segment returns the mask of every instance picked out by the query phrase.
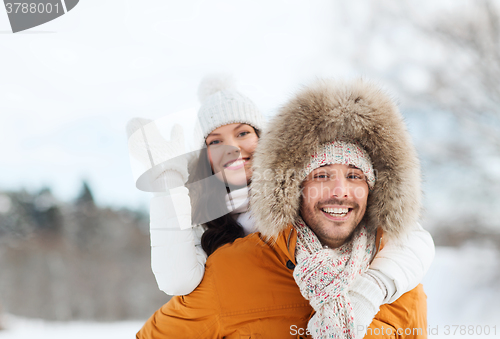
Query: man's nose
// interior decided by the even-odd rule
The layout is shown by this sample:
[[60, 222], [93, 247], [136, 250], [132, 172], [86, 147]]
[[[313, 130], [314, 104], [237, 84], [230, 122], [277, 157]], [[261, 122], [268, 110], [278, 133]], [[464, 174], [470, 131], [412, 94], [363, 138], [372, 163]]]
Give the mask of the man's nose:
[[335, 178], [331, 180], [331, 194], [333, 197], [340, 198], [347, 198], [348, 196], [348, 191], [349, 189], [347, 180], [342, 176]]

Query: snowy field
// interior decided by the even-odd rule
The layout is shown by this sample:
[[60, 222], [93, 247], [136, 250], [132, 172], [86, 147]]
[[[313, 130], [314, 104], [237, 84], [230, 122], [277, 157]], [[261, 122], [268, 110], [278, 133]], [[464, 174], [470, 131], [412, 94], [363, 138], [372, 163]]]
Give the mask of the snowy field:
[[[493, 246], [487, 244], [463, 246], [459, 248], [437, 247], [435, 260], [423, 283], [428, 297], [428, 311], [429, 337], [434, 339], [453, 338], [500, 338], [500, 290], [498, 283], [500, 272], [500, 255]], [[80, 322], [58, 323], [7, 316], [5, 321], [7, 329], [0, 332], [0, 339], [65, 339], [69, 337], [73, 339], [84, 339], [134, 338], [135, 334], [141, 327], [144, 321], [133, 321], [110, 323], [96, 323]], [[484, 333], [489, 331], [489, 335]]]
[[0, 338], [5, 339], [65, 339], [69, 338], [74, 339], [102, 339], [135, 338], [135, 334], [142, 326], [145, 321], [132, 321], [109, 323], [71, 322], [64, 323], [48, 322], [38, 320], [17, 318], [19, 317], [8, 316], [6, 320], [8, 329], [0, 332]]
[[[468, 244], [459, 248], [449, 247], [436, 247], [436, 257], [423, 282], [428, 299], [428, 322], [429, 328], [435, 331], [429, 331], [429, 337], [436, 339], [447, 338], [500, 338], [500, 286], [498, 282], [500, 277], [500, 254], [492, 244], [485, 243], [481, 244]], [[489, 335], [484, 333], [489, 331]]]

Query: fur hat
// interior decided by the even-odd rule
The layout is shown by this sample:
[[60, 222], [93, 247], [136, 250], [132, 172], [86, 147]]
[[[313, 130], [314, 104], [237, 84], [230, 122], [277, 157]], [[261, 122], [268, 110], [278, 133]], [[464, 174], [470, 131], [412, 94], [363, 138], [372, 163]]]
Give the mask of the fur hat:
[[255, 104], [247, 97], [238, 92], [235, 87], [233, 78], [228, 75], [221, 74], [206, 76], [201, 82], [198, 91], [198, 97], [201, 103], [201, 106], [198, 112], [198, 125], [195, 129], [199, 139], [203, 139], [203, 143], [207, 136], [214, 130], [225, 125], [235, 123], [244, 123], [250, 125], [256, 129], [262, 131], [264, 124], [264, 119], [261, 113]]
[[415, 227], [421, 207], [420, 168], [416, 152], [402, 117], [394, 101], [379, 86], [365, 80], [360, 79], [349, 82], [341, 82], [330, 80], [321, 80], [302, 90], [289, 102], [280, 111], [273, 119], [262, 136], [254, 156], [254, 166], [251, 187], [251, 198], [250, 205], [257, 228], [264, 236], [275, 237], [298, 217], [300, 200], [302, 179], [299, 172], [309, 164], [312, 155], [320, 145], [339, 139], [358, 144], [366, 151], [371, 159], [376, 176], [376, 183], [369, 195], [367, 209], [364, 219], [369, 227], [376, 228], [381, 226], [387, 236], [402, 236], [407, 228]]

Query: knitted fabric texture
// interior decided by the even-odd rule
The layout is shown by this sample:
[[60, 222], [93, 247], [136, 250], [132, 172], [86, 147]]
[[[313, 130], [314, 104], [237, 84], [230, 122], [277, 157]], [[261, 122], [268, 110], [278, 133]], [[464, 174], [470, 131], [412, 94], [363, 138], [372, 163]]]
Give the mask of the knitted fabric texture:
[[368, 232], [365, 226], [358, 228], [353, 235], [351, 241], [335, 249], [324, 248], [314, 233], [300, 218], [295, 225], [298, 237], [295, 255], [296, 255], [297, 264], [294, 270], [294, 278], [301, 291], [302, 295], [308, 300], [316, 312], [309, 323], [308, 328], [314, 338], [356, 338], [356, 332], [352, 307], [348, 294], [349, 287], [356, 278], [368, 269], [369, 264], [375, 250], [375, 234]]
[[247, 235], [256, 232], [256, 228], [255, 223], [249, 211], [249, 192], [248, 185], [244, 187], [236, 190], [234, 190], [227, 194], [225, 198], [226, 206], [229, 212], [235, 219], [240, 225], [243, 229], [246, 236]]
[[355, 143], [351, 143], [339, 140], [322, 145], [319, 150], [312, 155], [312, 159], [306, 167], [304, 178], [314, 170], [322, 166], [330, 164], [337, 164], [352, 165], [362, 170], [366, 177], [369, 188], [373, 189], [376, 180], [371, 160], [369, 156], [362, 147]]
[[249, 203], [249, 190], [247, 185], [245, 187], [232, 191], [225, 196], [226, 207], [230, 213], [243, 213], [248, 211]]
[[209, 134], [216, 129], [227, 124], [238, 123], [244, 123], [250, 125], [256, 129], [262, 131], [265, 122], [263, 117], [256, 105], [250, 99], [233, 89], [225, 89], [215, 93], [206, 98], [198, 112], [198, 124], [197, 129], [204, 141]]

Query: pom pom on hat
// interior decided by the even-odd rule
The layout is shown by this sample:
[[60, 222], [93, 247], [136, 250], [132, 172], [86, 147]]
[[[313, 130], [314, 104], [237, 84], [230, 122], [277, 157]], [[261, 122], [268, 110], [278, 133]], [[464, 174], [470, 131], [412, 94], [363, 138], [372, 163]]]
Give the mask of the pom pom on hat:
[[258, 130], [262, 131], [264, 124], [264, 119], [261, 113], [255, 104], [247, 97], [236, 90], [234, 80], [231, 75], [223, 74], [216, 74], [205, 77], [201, 82], [198, 89], [198, 96], [201, 102], [201, 106], [198, 112], [198, 121], [196, 129], [195, 137], [200, 140], [200, 144], [204, 144], [206, 137], [214, 130], [227, 124], [240, 123], [248, 124]]
[[220, 91], [227, 90], [236, 90], [235, 79], [229, 74], [212, 74], [204, 77], [201, 82], [198, 88], [198, 98], [201, 104], [210, 96]]

